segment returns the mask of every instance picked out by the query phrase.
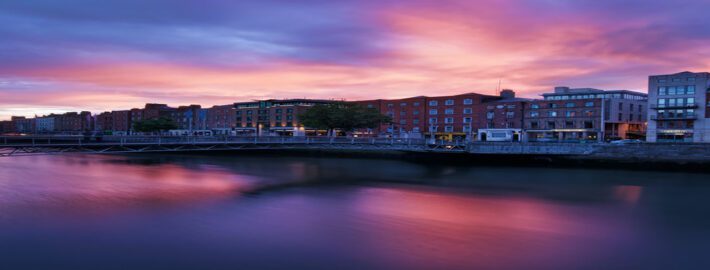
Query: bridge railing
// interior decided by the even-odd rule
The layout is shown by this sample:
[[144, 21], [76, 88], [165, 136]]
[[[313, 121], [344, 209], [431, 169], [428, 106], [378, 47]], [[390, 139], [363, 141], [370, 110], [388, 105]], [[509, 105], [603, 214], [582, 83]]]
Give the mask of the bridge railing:
[[292, 137], [264, 136], [150, 136], [106, 136], [100, 137], [78, 136], [2, 136], [0, 139], [0, 146], [47, 146], [70, 145], [131, 145], [144, 144], [148, 145], [155, 144], [228, 144], [373, 144], [382, 145], [386, 144], [391, 145], [423, 145], [427, 143], [426, 139], [399, 138], [378, 138], [356, 137], [326, 137], [322, 136], [314, 137], [296, 136]]

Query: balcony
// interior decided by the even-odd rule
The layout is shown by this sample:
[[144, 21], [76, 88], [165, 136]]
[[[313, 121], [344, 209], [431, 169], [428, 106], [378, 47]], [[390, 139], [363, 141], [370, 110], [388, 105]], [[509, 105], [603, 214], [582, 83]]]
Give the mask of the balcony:
[[664, 109], [684, 109], [689, 108], [687, 109], [693, 108], [697, 108], [699, 107], [698, 103], [690, 103], [688, 104], [676, 104], [672, 105], [664, 104], [665, 105], [653, 104], [652, 103], [651, 108], [655, 110]]
[[697, 119], [697, 115], [692, 114], [694, 115], [678, 115], [668, 116], [660, 115], [656, 115], [650, 116], [651, 120], [658, 121], [666, 121], [685, 120], [695, 120]]

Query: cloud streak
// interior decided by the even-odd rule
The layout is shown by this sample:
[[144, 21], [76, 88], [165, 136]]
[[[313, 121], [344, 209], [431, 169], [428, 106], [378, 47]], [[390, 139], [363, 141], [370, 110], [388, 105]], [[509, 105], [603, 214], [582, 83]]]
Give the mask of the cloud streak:
[[702, 12], [710, 9], [710, 2], [699, 0], [684, 1], [682, 5], [659, 0], [602, 1], [521, 0], [517, 1], [411, 0], [359, 1], [286, 0], [240, 1], [109, 0], [100, 2], [81, 0], [58, 1], [42, 0], [31, 1], [9, 0], [0, 3], [0, 119], [16, 114], [32, 115], [31, 107], [102, 110], [135, 107], [147, 102], [225, 104], [245, 99], [298, 97], [360, 99], [446, 94], [473, 91], [492, 94], [499, 81], [525, 96], [534, 96], [556, 85], [584, 86], [620, 89], [644, 90], [648, 75], [692, 70], [697, 71], [709, 70], [710, 19]]

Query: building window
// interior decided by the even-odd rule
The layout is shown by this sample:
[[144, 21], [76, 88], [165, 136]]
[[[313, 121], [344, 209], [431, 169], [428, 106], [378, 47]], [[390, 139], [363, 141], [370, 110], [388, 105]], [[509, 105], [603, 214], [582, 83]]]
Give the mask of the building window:
[[531, 121], [529, 127], [530, 125], [530, 129], [538, 129], [539, 127], [539, 123], [536, 121]]
[[419, 123], [419, 119], [413, 119], [412, 123], [415, 125], [418, 125]]
[[594, 116], [594, 111], [590, 110], [585, 110], [584, 112], [584, 116], [586, 117], [590, 117]]
[[659, 87], [658, 90], [658, 95], [661, 96], [666, 95], [668, 94], [667, 89], [667, 87]]
[[533, 117], [534, 118], [539, 116], [539, 112], [535, 111], [531, 111], [533, 112], [530, 112], [530, 117]]
[[416, 107], [420, 105], [420, 103], [418, 102], [413, 102], [413, 106], [415, 106]]
[[690, 94], [695, 94], [695, 86], [693, 85], [689, 85], [688, 87], [687, 85], [686, 94], [692, 95]]
[[470, 123], [472, 122], [472, 118], [470, 117], [464, 117], [463, 119], [463, 123]]
[[400, 116], [406, 116], [406, 111], [400, 111]]
[[593, 129], [594, 127], [593, 121], [584, 121], [584, 128], [587, 129]]
[[435, 100], [431, 100], [433, 101], [429, 101], [429, 106], [437, 106], [438, 104], [439, 103]]
[[590, 102], [585, 102], [585, 107], [594, 107], [594, 102], [592, 101], [588, 101]]
[[510, 119], [514, 118], [515, 112], [506, 112], [506, 118]]
[[287, 109], [286, 112], [290, 114], [291, 113], [293, 113], [293, 109]]
[[438, 128], [438, 126], [430, 126], [429, 129], [430, 132], [437, 132]]
[[429, 120], [429, 124], [436, 124], [437, 122], [437, 118], [430, 118]]
[[473, 100], [469, 98], [465, 99], [463, 101], [464, 106], [465, 105], [469, 105], [473, 104]]
[[471, 126], [464, 126], [463, 129], [463, 131], [468, 133], [469, 132], [471, 131]]
[[550, 129], [555, 129], [556, 127], [556, 123], [553, 121], [548, 121], [547, 124], [547, 128]]
[[619, 103], [618, 106], [619, 104], [618, 108], [621, 112], [623, 109], [623, 103]]
[[438, 113], [437, 109], [430, 109], [429, 114], [432, 115], [437, 115]]
[[548, 111], [548, 116], [551, 117], [557, 117], [557, 112], [555, 111]]
[[574, 128], [575, 126], [574, 127], [574, 122], [572, 121], [565, 121], [565, 128]]
[[570, 108], [571, 108], [575, 107], [575, 103], [571, 102], [569, 102], [565, 104], [565, 107]]
[[445, 122], [446, 124], [450, 124], [454, 123], [454, 118], [452, 117], [447, 117], [446, 119], [445, 117]]
[[487, 112], [487, 116], [486, 114], [487, 119], [493, 119], [494, 117], [494, 112]]
[[445, 114], [454, 114], [454, 109], [446, 109], [445, 112]]
[[402, 102], [401, 104], [400, 102], [400, 106], [407, 106], [407, 103], [406, 102]]
[[472, 114], [472, 108], [464, 108], [463, 110], [463, 114]]
[[568, 117], [574, 117], [576, 116], [576, 112], [574, 111], [566, 111], [565, 116]]
[[557, 108], [558, 106], [558, 104], [554, 103], [549, 103], [548, 106], [550, 108]]
[[691, 77], [687, 78], [687, 81], [690, 82], [695, 82], [695, 77]]
[[618, 121], [623, 121], [623, 114], [622, 113], [618, 113]]
[[454, 101], [453, 99], [449, 99], [445, 101], [445, 105], [454, 105]]
[[414, 110], [412, 111], [413, 115], [419, 115], [419, 110]]
[[668, 95], [676, 95], [676, 87], [668, 87]]
[[453, 126], [445, 126], [445, 132], [453, 132], [454, 130]]
[[407, 123], [407, 121], [403, 119], [404, 120], [401, 120], [399, 121], [400, 125], [406, 125]]
[[539, 109], [539, 104], [531, 104], [531, 109]]

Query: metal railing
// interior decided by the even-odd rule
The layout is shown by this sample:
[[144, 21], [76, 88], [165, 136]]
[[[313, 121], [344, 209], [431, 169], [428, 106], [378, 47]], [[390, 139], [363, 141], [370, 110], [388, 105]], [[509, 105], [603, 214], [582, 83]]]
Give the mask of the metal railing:
[[368, 138], [346, 137], [288, 137], [266, 136], [261, 137], [249, 136], [172, 136], [105, 136], [101, 137], [77, 136], [2, 136], [0, 139], [0, 146], [88, 146], [111, 145], [154, 145], [197, 144], [357, 144], [400, 145], [422, 145], [427, 144], [427, 140], [423, 139], [403, 138]]

